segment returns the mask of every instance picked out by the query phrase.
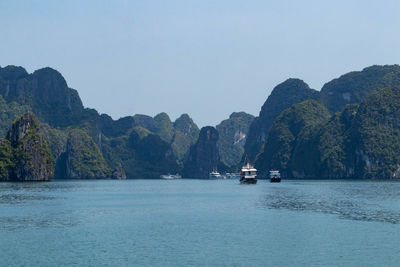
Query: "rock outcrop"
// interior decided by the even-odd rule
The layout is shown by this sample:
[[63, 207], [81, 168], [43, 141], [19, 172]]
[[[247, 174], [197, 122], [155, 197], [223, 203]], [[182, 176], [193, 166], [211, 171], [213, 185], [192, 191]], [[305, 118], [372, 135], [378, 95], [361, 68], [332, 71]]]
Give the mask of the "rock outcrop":
[[[14, 122], [7, 134], [6, 140], [2, 140], [0, 145], [1, 149], [1, 156], [2, 174], [5, 175], [1, 177], [2, 180], [13, 181], [46, 181], [52, 179], [54, 174], [54, 170], [52, 158], [46, 142], [40, 133], [38, 119], [31, 113], [26, 113]], [[9, 157], [12, 155], [11, 160]]]
[[197, 125], [193, 121], [187, 114], [183, 114], [177, 119], [176, 119], [173, 125], [174, 129], [174, 135], [172, 141], [172, 146], [174, 153], [176, 156], [178, 161], [182, 162], [187, 155], [191, 146], [197, 141], [200, 131]]
[[126, 180], [127, 178], [126, 174], [123, 168], [121, 163], [118, 163], [115, 168], [113, 172], [112, 177], [113, 179], [122, 180]]
[[77, 91], [68, 87], [66, 81], [58, 71], [50, 68], [44, 68], [36, 71], [32, 74], [28, 74], [22, 67], [8, 66], [4, 68], [0, 68], [0, 93], [7, 102], [14, 101], [22, 105], [29, 105], [34, 113], [41, 119], [53, 126], [65, 126], [74, 124], [81, 119], [84, 109], [80, 98]]
[[62, 153], [57, 161], [56, 170], [56, 178], [66, 178], [73, 179], [77, 178], [98, 179], [111, 178], [111, 170], [108, 168], [103, 156], [98, 147], [91, 137], [86, 132], [76, 129], [70, 131], [66, 146], [66, 151]]
[[15, 166], [13, 154], [13, 149], [9, 140], [1, 138], [0, 141], [0, 181], [6, 181], [11, 180], [11, 177]]
[[354, 71], [343, 75], [325, 84], [321, 90], [320, 95], [320, 102], [322, 103], [333, 113], [340, 111], [348, 104], [359, 104], [362, 100], [373, 92], [382, 88], [400, 86], [400, 65], [390, 65], [378, 66], [376, 65], [365, 68], [361, 71]]
[[256, 160], [256, 168], [266, 170], [273, 168], [279, 169], [284, 177], [293, 178], [313, 178], [334, 179], [341, 178], [364, 179], [400, 179], [400, 87], [380, 89], [370, 95], [359, 104], [350, 104], [327, 120], [327, 111], [314, 103], [307, 101], [295, 105], [281, 114], [272, 127], [263, 151]]
[[313, 89], [310, 89], [308, 85], [303, 81], [298, 79], [289, 79], [284, 82], [276, 86], [271, 93], [262, 107], [259, 116], [254, 119], [251, 125], [245, 146], [244, 156], [247, 156], [250, 161], [254, 161], [257, 155], [266, 141], [268, 136], [269, 131], [272, 125], [281, 112], [294, 104], [310, 99], [318, 99], [319, 92]]
[[189, 178], [208, 178], [210, 172], [217, 169], [219, 162], [219, 156], [217, 143], [219, 136], [217, 130], [213, 127], [208, 126], [202, 128], [200, 132], [198, 140], [190, 149], [189, 155], [187, 160], [185, 163], [184, 173], [184, 177]]
[[219, 154], [222, 162], [228, 166], [234, 166], [240, 163], [244, 150], [244, 148], [249, 130], [250, 125], [255, 117], [244, 112], [235, 112], [230, 115], [229, 119], [224, 120], [220, 124], [215, 127], [219, 135], [218, 144]]
[[[263, 150], [256, 159], [255, 165], [257, 169], [264, 171], [264, 175], [268, 170], [275, 169], [281, 170], [282, 178], [291, 177], [291, 162], [293, 153], [295, 150], [298, 142], [298, 137], [303, 135], [303, 132], [308, 130], [308, 128], [324, 122], [329, 119], [329, 112], [324, 106], [313, 100], [309, 100], [296, 104], [282, 112], [276, 120], [269, 133], [267, 141], [264, 146]], [[263, 174], [261, 171], [260, 176]]]
[[180, 171], [179, 167], [170, 144], [161, 139], [158, 135], [154, 134], [142, 127], [134, 127], [129, 136], [125, 136], [109, 139], [105, 139], [103, 143], [103, 154], [110, 166], [115, 166], [121, 163], [123, 169], [128, 179], [155, 179], [159, 178], [161, 174], [172, 173], [176, 173]]

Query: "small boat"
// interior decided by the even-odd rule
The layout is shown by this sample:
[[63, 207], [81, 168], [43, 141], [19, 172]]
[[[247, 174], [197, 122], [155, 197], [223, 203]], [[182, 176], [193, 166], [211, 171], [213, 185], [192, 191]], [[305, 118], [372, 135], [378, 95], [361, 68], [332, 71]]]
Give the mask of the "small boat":
[[218, 171], [215, 170], [210, 173], [209, 174], [209, 178], [212, 179], [224, 179], [224, 175], [223, 177]]
[[270, 182], [273, 183], [277, 183], [281, 182], [281, 178], [279, 170], [270, 170], [269, 172]]
[[169, 180], [176, 179], [180, 179], [182, 178], [181, 175], [177, 174], [169, 174], [167, 175], [161, 175], [160, 178]]
[[240, 174], [240, 183], [243, 184], [255, 184], [257, 183], [256, 174], [257, 170], [248, 162], [245, 166], [242, 167]]

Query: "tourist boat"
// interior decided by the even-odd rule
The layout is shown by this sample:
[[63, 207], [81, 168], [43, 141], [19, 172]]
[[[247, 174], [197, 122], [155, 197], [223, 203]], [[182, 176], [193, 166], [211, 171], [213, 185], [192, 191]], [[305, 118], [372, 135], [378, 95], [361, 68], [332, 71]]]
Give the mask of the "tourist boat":
[[223, 177], [218, 171], [215, 170], [210, 173], [209, 174], [209, 178], [212, 179], [224, 179], [224, 175]]
[[240, 174], [240, 183], [243, 184], [255, 184], [257, 183], [256, 174], [257, 170], [248, 162], [245, 166], [242, 167]]
[[281, 178], [279, 170], [270, 170], [269, 173], [270, 182], [273, 183], [273, 182], [277, 183], [281, 182]]
[[160, 178], [169, 180], [174, 179], [180, 179], [182, 178], [181, 175], [177, 174], [169, 174], [167, 175], [161, 175]]

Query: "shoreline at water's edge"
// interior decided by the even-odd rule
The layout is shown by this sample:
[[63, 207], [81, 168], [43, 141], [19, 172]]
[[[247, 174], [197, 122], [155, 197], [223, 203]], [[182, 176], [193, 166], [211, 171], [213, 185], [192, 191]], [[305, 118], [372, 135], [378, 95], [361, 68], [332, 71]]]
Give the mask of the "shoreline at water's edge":
[[[64, 182], [87, 181], [129, 181], [127, 180], [135, 181], [139, 181], [149, 180], [153, 181], [162, 180], [168, 181], [185, 180], [214, 181], [239, 181], [239, 179], [219, 179], [197, 178], [189, 178], [173, 179], [151, 178], [145, 178], [123, 179], [103, 179], [99, 178], [99, 179], [82, 178], [68, 179], [63, 179], [58, 178], [49, 180], [41, 181], [0, 181], [0, 183], [41, 183], [46, 182], [44, 183], [55, 182]], [[359, 182], [400, 182], [400, 179], [366, 179], [358, 178], [360, 179], [354, 178], [336, 178], [332, 179], [326, 178], [288, 178], [280, 180], [281, 182], [290, 181], [290, 182], [301, 181], [330, 181]], [[263, 181], [269, 181], [269, 178], [258, 178], [258, 180]]]

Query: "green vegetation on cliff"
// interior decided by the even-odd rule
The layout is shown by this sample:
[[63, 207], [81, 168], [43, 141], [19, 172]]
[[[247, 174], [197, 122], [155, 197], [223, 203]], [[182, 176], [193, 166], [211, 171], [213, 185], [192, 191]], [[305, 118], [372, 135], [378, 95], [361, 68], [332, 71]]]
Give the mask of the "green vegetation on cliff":
[[365, 68], [361, 71], [355, 71], [346, 74], [325, 84], [321, 90], [320, 97], [321, 102], [332, 112], [341, 111], [346, 104], [360, 103], [362, 100], [373, 92], [382, 88], [389, 87], [400, 86], [400, 66], [396, 65], [386, 65], [384, 66], [373, 66]]
[[222, 162], [228, 166], [234, 166], [240, 163], [242, 156], [244, 152], [244, 147], [248, 133], [250, 125], [255, 117], [244, 112], [235, 112], [230, 115], [229, 119], [223, 121], [215, 127], [219, 134], [218, 145], [219, 154]]
[[7, 103], [1, 95], [0, 96], [0, 136], [5, 136], [11, 124], [19, 117], [31, 110], [29, 106], [25, 105], [21, 105], [16, 102], [13, 102]]
[[187, 114], [182, 114], [179, 118], [175, 120], [173, 127], [174, 127], [174, 134], [172, 142], [172, 148], [178, 160], [178, 161], [182, 162], [187, 155], [191, 146], [197, 141], [200, 131], [197, 125], [193, 121]]
[[196, 143], [192, 147], [191, 145], [190, 151], [185, 163], [184, 170], [184, 176], [191, 178], [208, 178], [210, 172], [217, 169], [219, 165], [220, 160], [218, 151], [217, 142], [219, 137], [218, 133], [214, 127], [208, 126], [202, 128], [200, 132], [199, 137]]
[[49, 180], [53, 177], [54, 167], [52, 158], [46, 142], [40, 133], [39, 123], [36, 117], [31, 113], [27, 113], [15, 120], [7, 134], [7, 140], [2, 139], [0, 146], [0, 169], [1, 175], [0, 180], [17, 181], [38, 181]]
[[372, 94], [361, 103], [354, 121], [354, 133], [353, 144], [355, 144], [356, 160], [356, 164], [355, 175], [361, 178], [400, 178], [400, 86], [391, 88], [384, 88]]
[[329, 113], [325, 107], [313, 100], [309, 100], [296, 104], [281, 113], [273, 125], [268, 136], [267, 142], [265, 144], [262, 151], [257, 158], [255, 164], [258, 170], [266, 172], [271, 169], [280, 169], [284, 178], [290, 176], [290, 163], [292, 155], [298, 142], [297, 137], [301, 135], [302, 131], [317, 125], [325, 121], [329, 118]]
[[103, 154], [110, 166], [118, 166], [120, 163], [126, 174], [127, 178], [135, 179], [136, 178], [159, 178], [161, 174], [179, 172], [180, 169], [178, 165], [170, 144], [161, 139], [158, 135], [153, 134], [142, 127], [135, 127], [129, 135], [122, 136], [115, 138], [104, 138], [102, 145]]
[[57, 162], [56, 169], [56, 178], [111, 178], [111, 171], [108, 167], [104, 159], [102, 154], [97, 145], [87, 133], [78, 129], [74, 129], [69, 132], [66, 147], [66, 151], [61, 154]]
[[274, 88], [261, 109], [259, 116], [254, 119], [251, 125], [245, 147], [245, 154], [252, 162], [256, 157], [259, 152], [260, 152], [263, 145], [266, 141], [271, 127], [275, 120], [281, 112], [295, 104], [310, 99], [318, 99], [318, 91], [312, 89], [303, 81], [299, 79], [288, 79]]
[[[255, 118], [245, 113], [233, 113], [229, 119], [222, 122], [217, 126], [217, 135], [211, 130], [199, 137], [199, 128], [188, 115], [184, 114], [173, 123], [165, 112], [152, 117], [144, 115], [127, 116], [116, 120], [105, 114], [100, 114], [94, 109], [84, 108], [77, 92], [69, 87], [60, 73], [50, 68], [44, 68], [29, 75], [23, 67], [8, 66], [0, 69], [0, 136], [6, 134], [10, 124], [16, 120], [6, 140], [0, 139], [0, 172], [2, 179], [49, 179], [52, 175], [52, 162], [57, 162], [57, 173], [63, 173], [58, 177], [100, 178], [111, 177], [122, 179], [126, 176], [130, 178], [158, 178], [160, 174], [179, 172], [184, 168], [188, 175], [194, 177], [205, 177], [217, 165], [222, 172], [227, 165], [233, 166], [239, 162], [242, 154], [248, 155], [261, 169], [280, 168], [284, 176], [296, 178], [395, 178], [400, 177], [399, 144], [399, 103], [400, 67], [396, 65], [368, 67], [361, 71], [348, 73], [324, 85], [320, 93], [310, 88], [302, 80], [290, 79], [276, 86], [261, 109], [259, 117]], [[40, 122], [31, 115], [21, 120], [16, 119], [28, 111], [36, 112]], [[313, 100], [317, 100], [327, 106], [334, 116], [329, 118], [328, 112]]]
[[[294, 106], [280, 115], [272, 128], [263, 152], [257, 159], [256, 164], [258, 168], [267, 170], [271, 168], [280, 169], [284, 177], [295, 178], [366, 178], [381, 179], [400, 178], [400, 86], [391, 88], [385, 88], [376, 91], [362, 101], [360, 105], [355, 104], [347, 105], [342, 112], [338, 112], [327, 121], [322, 115], [319, 119], [310, 117], [295, 107], [306, 102]], [[313, 121], [307, 125], [302, 123], [300, 128], [295, 123], [303, 121]]]
[[8, 180], [15, 165], [13, 154], [13, 150], [11, 146], [11, 143], [6, 139], [1, 138], [0, 141], [0, 181], [3, 180]]

